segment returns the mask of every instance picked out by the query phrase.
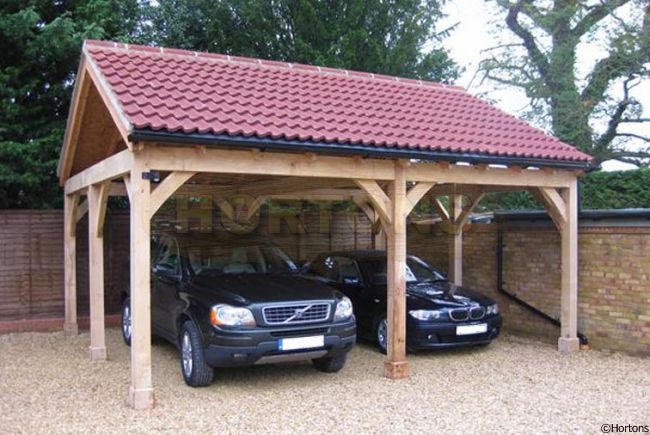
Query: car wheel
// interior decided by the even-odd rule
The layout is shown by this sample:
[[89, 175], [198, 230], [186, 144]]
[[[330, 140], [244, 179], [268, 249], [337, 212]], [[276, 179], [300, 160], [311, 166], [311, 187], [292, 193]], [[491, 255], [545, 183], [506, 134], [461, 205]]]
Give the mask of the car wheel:
[[328, 373], [334, 373], [340, 371], [344, 366], [346, 362], [346, 353], [331, 357], [325, 357], [312, 360], [313, 365], [317, 370]]
[[183, 377], [187, 385], [194, 387], [208, 386], [212, 382], [214, 375], [214, 369], [207, 365], [205, 360], [199, 331], [196, 325], [192, 321], [188, 320], [182, 325], [180, 333], [180, 360]]
[[122, 307], [122, 336], [124, 341], [127, 346], [131, 346], [132, 324], [132, 320], [130, 302], [130, 298], [127, 297], [123, 302]]
[[375, 324], [375, 341], [381, 353], [386, 354], [387, 352], [388, 331], [386, 314], [381, 314], [378, 318]]

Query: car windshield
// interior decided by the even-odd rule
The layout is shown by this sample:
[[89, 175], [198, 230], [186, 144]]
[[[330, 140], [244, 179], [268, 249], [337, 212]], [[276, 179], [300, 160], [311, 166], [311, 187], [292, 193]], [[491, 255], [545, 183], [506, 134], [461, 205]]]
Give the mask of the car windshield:
[[244, 274], [295, 273], [299, 269], [291, 258], [278, 247], [269, 245], [227, 246], [212, 245], [204, 246], [187, 247], [187, 252], [190, 265], [195, 274], [227, 274], [231, 275]]
[[[407, 282], [429, 282], [442, 281], [446, 280], [444, 276], [428, 266], [425, 262], [414, 257], [408, 257], [406, 264], [405, 274]], [[361, 263], [370, 281], [375, 285], [385, 285], [387, 280], [386, 263], [386, 259], [382, 258], [363, 260]]]

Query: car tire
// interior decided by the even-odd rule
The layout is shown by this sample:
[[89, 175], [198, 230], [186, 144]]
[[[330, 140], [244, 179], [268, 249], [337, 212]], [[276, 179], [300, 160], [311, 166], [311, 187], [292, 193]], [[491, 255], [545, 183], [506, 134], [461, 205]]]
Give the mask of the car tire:
[[312, 360], [313, 366], [318, 370], [327, 373], [335, 373], [340, 371], [344, 366], [346, 362], [346, 353], [330, 357], [325, 357]]
[[128, 297], [124, 299], [122, 305], [121, 318], [122, 328], [122, 336], [124, 341], [127, 346], [131, 346], [132, 324], [131, 308], [130, 303], [130, 298]]
[[374, 340], [377, 347], [382, 354], [387, 354], [387, 342], [388, 338], [387, 333], [387, 317], [385, 313], [384, 313], [376, 317], [374, 332]]
[[183, 323], [180, 332], [179, 342], [181, 371], [186, 384], [192, 387], [203, 387], [211, 384], [214, 376], [214, 369], [206, 364], [201, 338], [198, 328], [193, 321], [189, 320]]

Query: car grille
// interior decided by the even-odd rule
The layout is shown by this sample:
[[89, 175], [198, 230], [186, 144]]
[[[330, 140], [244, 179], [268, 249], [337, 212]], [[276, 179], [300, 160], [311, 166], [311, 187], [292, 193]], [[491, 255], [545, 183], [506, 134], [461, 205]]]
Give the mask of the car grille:
[[449, 315], [451, 319], [455, 321], [476, 320], [482, 319], [485, 315], [485, 308], [480, 306], [476, 306], [469, 309], [467, 308], [463, 308], [453, 309], [449, 311]]
[[264, 307], [262, 311], [265, 323], [271, 325], [298, 324], [314, 323], [324, 321], [329, 318], [331, 305], [328, 303], [306, 303], [304, 304], [282, 305], [276, 305]]
[[474, 307], [470, 309], [469, 315], [472, 320], [478, 320], [483, 318], [485, 314], [485, 309], [486, 308], [478, 306], [480, 307]]
[[449, 315], [452, 320], [457, 321], [462, 321], [467, 320], [469, 316], [469, 311], [465, 308], [460, 308], [458, 309], [453, 309], [449, 311]]

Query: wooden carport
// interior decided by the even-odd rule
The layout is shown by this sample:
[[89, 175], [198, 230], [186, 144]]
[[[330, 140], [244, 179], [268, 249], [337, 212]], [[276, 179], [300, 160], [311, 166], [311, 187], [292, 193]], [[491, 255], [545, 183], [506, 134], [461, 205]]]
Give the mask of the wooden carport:
[[[59, 167], [60, 180], [65, 191], [65, 333], [77, 334], [75, 263], [75, 224], [85, 213], [89, 213], [90, 311], [91, 322], [90, 355], [93, 360], [107, 359], [104, 331], [103, 223], [109, 195], [129, 196], [131, 218], [130, 263], [132, 329], [130, 405], [140, 409], [153, 407], [154, 397], [151, 362], [150, 297], [150, 224], [153, 214], [175, 193], [221, 192], [226, 199], [219, 206], [229, 212], [228, 193], [241, 193], [241, 189], [226, 191], [206, 180], [234, 175], [267, 177], [269, 182], [245, 185], [258, 199], [253, 211], [266, 199], [278, 197], [352, 199], [385, 231], [388, 260], [388, 316], [389, 342], [385, 365], [385, 376], [395, 379], [408, 376], [405, 342], [406, 312], [405, 277], [407, 216], [424, 195], [432, 197], [438, 213], [447, 224], [450, 235], [450, 278], [457, 284], [462, 284], [462, 233], [471, 212], [486, 192], [528, 189], [547, 208], [562, 237], [562, 299], [560, 352], [578, 351], [577, 322], [577, 179], [588, 164], [589, 157], [453, 87], [345, 71], [95, 41], [85, 42]], [[188, 81], [203, 80], [222, 93], [238, 85], [214, 71], [220, 68], [234, 68], [234, 77], [261, 74], [262, 91], [270, 79], [285, 75], [292, 88], [304, 83], [305, 95], [293, 92], [292, 99], [313, 98], [309, 80], [343, 80], [335, 86], [360, 85], [370, 97], [375, 90], [401, 91], [427, 96], [441, 94], [441, 105], [448, 98], [462, 98], [461, 110], [472, 111], [468, 104], [477, 104], [476, 116], [493, 121], [482, 126], [480, 120], [463, 127], [463, 111], [458, 114], [457, 128], [471, 130], [475, 136], [466, 147], [402, 146], [374, 139], [371, 145], [364, 143], [364, 135], [373, 136], [378, 123], [356, 132], [357, 137], [343, 141], [312, 135], [303, 140], [304, 127], [291, 122], [281, 123], [284, 134], [259, 135], [249, 127], [259, 118], [279, 119], [278, 113], [239, 114], [222, 121], [199, 116], [202, 110], [214, 112], [215, 95], [200, 103], [191, 95], [181, 95], [192, 103], [173, 107], [158, 102], [166, 97], [173, 100], [180, 83], [188, 86], [186, 93], [196, 92], [196, 85], [174, 76], [174, 68], [193, 71]], [[170, 110], [184, 111], [198, 124], [193, 130], [185, 127]], [[453, 133], [441, 128], [439, 141], [459, 141]], [[334, 123], [344, 131], [345, 118], [332, 117]], [[223, 129], [206, 129], [200, 123], [226, 125]], [[246, 101], [225, 101], [219, 104], [246, 106]], [[430, 114], [426, 126], [441, 121]], [[509, 124], [518, 134], [502, 134]], [[386, 107], [384, 113], [400, 113], [398, 108]], [[227, 128], [228, 123], [236, 125], [239, 118], [240, 131]], [[319, 130], [318, 121], [311, 117], [311, 128]], [[353, 94], [349, 104], [363, 105]], [[368, 107], [363, 116], [373, 121]], [[449, 198], [447, 206], [439, 198], [443, 195]], [[293, 128], [300, 131], [294, 135], [285, 133]], [[475, 143], [483, 137], [488, 146]], [[517, 141], [534, 144], [519, 147]], [[404, 121], [403, 131], [409, 129], [408, 121]], [[245, 85], [256, 87], [250, 79]]]

